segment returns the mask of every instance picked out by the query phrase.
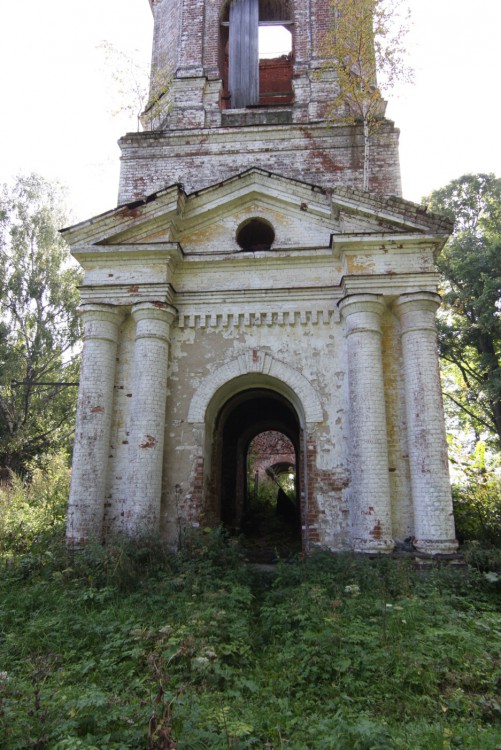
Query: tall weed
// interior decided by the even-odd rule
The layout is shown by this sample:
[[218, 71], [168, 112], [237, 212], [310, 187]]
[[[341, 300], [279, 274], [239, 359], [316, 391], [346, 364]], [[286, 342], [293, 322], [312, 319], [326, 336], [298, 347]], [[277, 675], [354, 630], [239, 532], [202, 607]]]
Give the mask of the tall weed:
[[33, 467], [29, 481], [12, 474], [9, 481], [0, 486], [0, 556], [28, 552], [38, 547], [45, 548], [50, 544], [49, 540], [62, 534], [65, 526], [70, 477], [66, 454], [57, 454], [42, 468]]
[[499, 750], [501, 743], [499, 593], [480, 571], [495, 559], [480, 546], [473, 547], [478, 565], [465, 572], [432, 565], [425, 576], [414, 568], [412, 560], [374, 559], [318, 551], [309, 558], [279, 564], [274, 573], [256, 572], [243, 562], [242, 549], [222, 530], [197, 529], [183, 532], [181, 551], [175, 556], [158, 537], [110, 538], [105, 547], [96, 540], [80, 550], [67, 550], [62, 542], [68, 477], [64, 461], [48, 475], [34, 475], [31, 486], [16, 480], [0, 494], [0, 548], [4, 561], [0, 589], [0, 749], [5, 750], [164, 750], [169, 747], [190, 750], [380, 750]]

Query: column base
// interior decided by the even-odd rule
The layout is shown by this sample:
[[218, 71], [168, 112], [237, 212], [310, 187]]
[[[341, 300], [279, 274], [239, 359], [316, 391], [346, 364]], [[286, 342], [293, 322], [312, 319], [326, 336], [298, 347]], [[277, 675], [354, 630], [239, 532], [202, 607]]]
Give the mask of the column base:
[[428, 555], [447, 555], [456, 553], [458, 548], [458, 543], [456, 539], [437, 540], [419, 539], [414, 540], [414, 546], [417, 552]]
[[394, 540], [390, 539], [369, 540], [361, 538], [356, 538], [352, 540], [352, 551], [358, 554], [391, 554], [395, 546]]
[[68, 534], [65, 538], [65, 544], [66, 548], [69, 553], [78, 553], [84, 550], [91, 541], [95, 541], [100, 544], [103, 541], [96, 537], [90, 536], [68, 536]]

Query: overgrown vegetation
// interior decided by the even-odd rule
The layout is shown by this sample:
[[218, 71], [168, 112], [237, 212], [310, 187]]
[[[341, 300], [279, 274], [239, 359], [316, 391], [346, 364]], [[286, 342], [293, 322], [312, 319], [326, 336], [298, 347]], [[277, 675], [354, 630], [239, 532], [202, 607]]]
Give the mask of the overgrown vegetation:
[[[433, 567], [426, 575], [416, 570], [410, 560], [369, 560], [323, 553], [278, 564], [276, 574], [257, 572], [244, 563], [241, 548], [218, 531], [185, 534], [182, 551], [174, 557], [158, 539], [112, 540], [105, 549], [97, 542], [70, 556], [62, 541], [64, 465], [44, 482], [37, 474], [38, 489], [25, 493], [20, 483], [0, 491], [1, 577], [0, 588], [0, 747], [10, 750], [188, 750], [257, 748], [299, 750], [425, 750], [461, 748], [495, 750], [501, 747], [501, 707], [499, 701], [501, 634], [498, 615], [499, 584], [473, 565], [468, 572]], [[480, 562], [482, 566], [496, 564], [493, 556]]]
[[432, 193], [428, 200], [431, 210], [455, 220], [455, 228], [451, 238], [436, 261], [442, 276], [441, 283], [443, 310], [439, 318], [439, 340], [442, 370], [449, 422], [456, 431], [471, 441], [483, 436], [498, 452], [501, 445], [501, 330], [500, 307], [501, 279], [501, 181], [492, 174], [464, 175]]
[[66, 223], [61, 188], [36, 174], [18, 177], [12, 186], [0, 185], [0, 474], [5, 477], [10, 470], [26, 475], [29, 465], [49, 458], [66, 444], [73, 431], [76, 395], [74, 385], [78, 380], [79, 367], [74, 354], [80, 333], [77, 311], [77, 288], [81, 275], [72, 263], [69, 251], [58, 230]]
[[14, 560], [17, 556], [50, 547], [51, 542], [62, 537], [65, 528], [70, 476], [66, 454], [61, 453], [51, 457], [50, 462], [42, 461], [43, 468], [27, 464], [29, 480], [23, 479], [17, 475], [10, 474], [9, 479], [0, 486], [0, 559]]
[[498, 476], [486, 474], [482, 475], [471, 471], [467, 480], [463, 484], [453, 485], [454, 512], [458, 539], [462, 542], [476, 541], [484, 545], [490, 545], [501, 547], [501, 480]]

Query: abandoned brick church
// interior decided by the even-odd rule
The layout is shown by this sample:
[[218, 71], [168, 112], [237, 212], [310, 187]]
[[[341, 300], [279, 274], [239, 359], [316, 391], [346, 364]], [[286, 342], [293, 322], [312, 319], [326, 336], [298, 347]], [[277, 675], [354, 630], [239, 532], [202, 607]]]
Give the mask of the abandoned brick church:
[[[401, 198], [397, 129], [384, 116], [372, 140], [368, 193], [363, 190], [364, 141], [361, 125], [333, 122], [326, 114], [336, 92], [336, 78], [323, 69], [322, 38], [329, 20], [330, 0], [149, 0], [154, 19], [152, 80], [169, 75], [169, 86], [143, 115], [143, 131], [123, 136], [118, 207], [63, 231], [86, 275], [80, 292], [84, 340], [67, 537], [75, 543], [120, 532], [133, 535], [159, 532], [175, 548], [183, 528], [222, 525], [239, 530], [249, 502], [248, 453], [253, 439], [268, 432], [282, 435], [291, 449], [280, 462], [294, 479], [302, 546], [375, 553], [392, 551], [396, 541], [412, 537], [416, 550], [433, 555], [456, 550], [434, 319], [440, 303], [434, 260], [450, 233], [450, 223]], [[259, 28], [274, 25], [286, 28], [291, 47], [276, 57], [260, 59]]]

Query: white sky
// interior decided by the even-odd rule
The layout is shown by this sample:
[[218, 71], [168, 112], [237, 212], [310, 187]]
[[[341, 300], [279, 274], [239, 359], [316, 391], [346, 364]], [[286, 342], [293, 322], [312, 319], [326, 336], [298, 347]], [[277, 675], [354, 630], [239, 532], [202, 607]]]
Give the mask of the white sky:
[[[98, 46], [104, 39], [123, 51], [138, 49], [147, 66], [151, 48], [152, 20], [148, 0], [0, 0], [0, 183], [10, 179], [16, 174], [34, 171], [67, 185], [73, 221], [82, 220], [116, 205], [120, 153], [115, 141], [127, 131], [135, 129], [134, 121], [110, 116], [111, 81]], [[401, 130], [401, 161], [404, 198], [417, 201], [424, 195], [467, 172], [489, 171], [501, 176], [500, 124], [501, 120], [501, 0], [407, 0], [413, 15], [413, 28], [409, 40], [410, 61], [415, 70], [415, 85], [391, 96], [387, 114]]]

